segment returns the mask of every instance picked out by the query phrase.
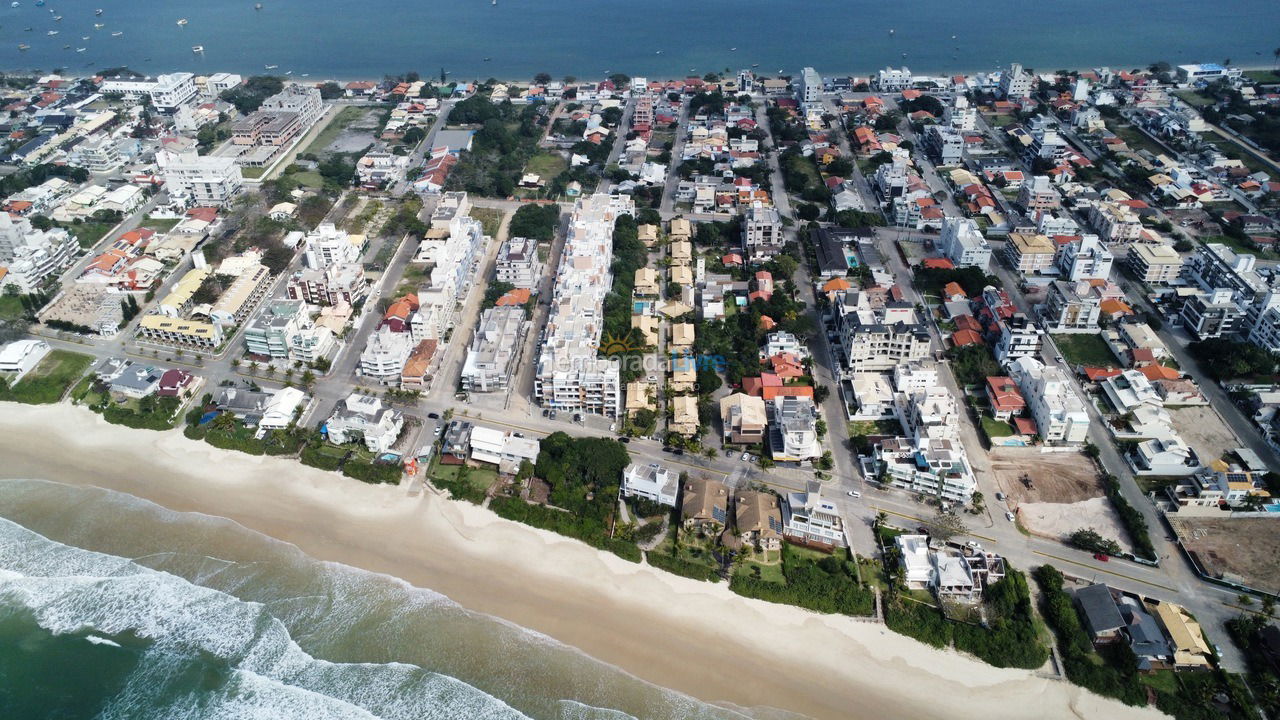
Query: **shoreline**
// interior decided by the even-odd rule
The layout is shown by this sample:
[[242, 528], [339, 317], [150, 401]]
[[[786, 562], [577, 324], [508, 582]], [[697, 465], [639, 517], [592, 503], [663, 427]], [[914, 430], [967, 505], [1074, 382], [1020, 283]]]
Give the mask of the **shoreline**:
[[220, 516], [301, 549], [310, 556], [393, 576], [444, 595], [468, 610], [494, 616], [562, 642], [645, 681], [730, 708], [778, 708], [815, 717], [869, 717], [921, 718], [946, 717], [1021, 718], [1032, 702], [1044, 718], [1115, 717], [1162, 717], [1153, 709], [1128, 707], [1064, 682], [1037, 677], [1028, 671], [997, 669], [953, 651], [938, 651], [880, 625], [742, 598], [723, 585], [698, 582], [629, 562], [571, 539], [502, 519], [481, 507], [425, 494], [413, 499], [397, 487], [368, 485], [286, 459], [243, 455], [187, 439], [177, 430], [159, 433], [110, 425], [91, 411], [64, 403], [41, 406], [0, 403], [0, 477], [42, 479], [121, 491], [174, 510]]

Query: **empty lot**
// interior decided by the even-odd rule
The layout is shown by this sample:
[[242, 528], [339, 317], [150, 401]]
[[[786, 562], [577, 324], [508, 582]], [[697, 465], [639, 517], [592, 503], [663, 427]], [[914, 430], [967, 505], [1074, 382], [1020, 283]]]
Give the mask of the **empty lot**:
[[[1000, 490], [1009, 496], [1011, 507], [1024, 503], [1073, 503], [1104, 495], [1093, 462], [1080, 452], [1041, 453], [1038, 448], [998, 447], [992, 449], [989, 454], [991, 469]], [[1029, 488], [1021, 479], [1025, 474], [1030, 483]]]
[[1280, 522], [1270, 518], [1208, 518], [1194, 517], [1182, 518], [1172, 515], [1170, 521], [1183, 545], [1195, 555], [1208, 574], [1274, 593], [1280, 592], [1280, 555], [1274, 550], [1280, 543]]
[[1193, 406], [1168, 409], [1175, 428], [1183, 439], [1198, 454], [1201, 464], [1206, 464], [1232, 450], [1242, 445], [1231, 430], [1227, 428], [1217, 413], [1211, 406]]

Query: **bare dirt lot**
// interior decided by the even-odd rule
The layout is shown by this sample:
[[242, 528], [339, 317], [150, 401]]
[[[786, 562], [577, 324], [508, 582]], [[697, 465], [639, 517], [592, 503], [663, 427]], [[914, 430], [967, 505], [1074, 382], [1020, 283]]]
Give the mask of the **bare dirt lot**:
[[1168, 408], [1175, 428], [1183, 439], [1198, 455], [1201, 463], [1205, 464], [1242, 445], [1239, 439], [1228, 429], [1219, 416], [1210, 406], [1195, 406], [1191, 407]]
[[[1104, 495], [1093, 462], [1080, 452], [1041, 453], [1038, 448], [996, 447], [989, 452], [991, 469], [1000, 490], [1009, 496], [1010, 508], [1022, 503], [1073, 503]], [[1020, 480], [1025, 474], [1030, 482], [1029, 487]]]
[[1093, 529], [1105, 538], [1116, 540], [1123, 548], [1131, 549], [1127, 534], [1112, 504], [1103, 496], [1072, 503], [1023, 503], [1017, 508], [1018, 520], [1022, 527], [1033, 534], [1065, 542], [1074, 532], [1084, 529]]
[[1280, 592], [1280, 555], [1274, 549], [1280, 545], [1280, 521], [1269, 518], [1211, 518], [1170, 516], [1170, 522], [1186, 548], [1195, 555], [1208, 574], [1274, 593]]

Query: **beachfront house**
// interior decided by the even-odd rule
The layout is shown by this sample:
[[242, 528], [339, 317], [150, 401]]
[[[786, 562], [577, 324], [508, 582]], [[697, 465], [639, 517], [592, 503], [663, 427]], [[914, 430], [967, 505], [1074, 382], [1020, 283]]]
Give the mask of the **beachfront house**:
[[678, 475], [658, 463], [640, 464], [633, 463], [625, 469], [621, 489], [623, 496], [628, 498], [637, 497], [669, 507], [675, 507], [678, 493]]
[[399, 411], [384, 406], [378, 397], [352, 393], [340, 404], [321, 429], [332, 443], [341, 445], [350, 442], [362, 441], [370, 452], [381, 453], [389, 451], [403, 428], [403, 417]]

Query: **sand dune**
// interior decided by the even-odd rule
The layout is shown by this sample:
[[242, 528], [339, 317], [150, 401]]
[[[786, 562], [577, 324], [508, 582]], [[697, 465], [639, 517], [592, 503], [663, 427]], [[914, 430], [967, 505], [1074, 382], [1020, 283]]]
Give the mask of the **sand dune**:
[[429, 496], [410, 498], [397, 488], [371, 486], [282, 459], [249, 457], [188, 440], [178, 432], [156, 433], [111, 426], [89, 411], [67, 405], [31, 407], [0, 402], [0, 476], [39, 478], [124, 491], [173, 509], [222, 516], [295, 545], [314, 557], [390, 574], [445, 594], [471, 610], [494, 615], [560, 640], [646, 680], [706, 700], [741, 707], [775, 707], [820, 718], [1110, 718], [1160, 717], [1155, 711], [1125, 707], [1068, 684], [1017, 670], [999, 670], [954, 652], [941, 652], [872, 624], [741, 598], [722, 585], [696, 582], [630, 563], [571, 540], [497, 518], [485, 509]]

